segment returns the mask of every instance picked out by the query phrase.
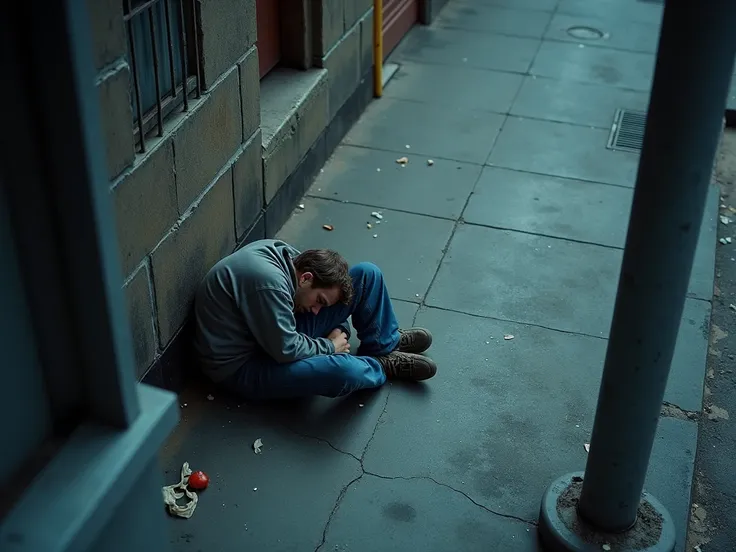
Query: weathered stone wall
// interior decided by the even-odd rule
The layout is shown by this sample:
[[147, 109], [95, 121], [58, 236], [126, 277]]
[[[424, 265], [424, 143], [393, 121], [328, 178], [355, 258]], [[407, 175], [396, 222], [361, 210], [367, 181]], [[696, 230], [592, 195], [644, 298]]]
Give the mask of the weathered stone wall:
[[[292, 14], [282, 20], [282, 59], [290, 68], [279, 67], [259, 82], [255, 0], [223, 0], [199, 3], [197, 26], [203, 91], [201, 99], [191, 101], [189, 112], [166, 117], [163, 136], [148, 140], [145, 154], [138, 153], [134, 143], [134, 116], [131, 106], [131, 68], [126, 60], [127, 39], [121, 0], [88, 0], [94, 41], [111, 194], [115, 208], [123, 281], [134, 339], [138, 378], [143, 378], [150, 369], [172, 364], [164, 358], [170, 349], [181, 349], [189, 338], [182, 330], [190, 315], [192, 298], [197, 284], [215, 262], [245, 242], [275, 234], [309, 184], [302, 181], [317, 171], [344, 133], [349, 122], [366, 103], [372, 57], [372, 0], [281, 0], [282, 13]], [[360, 87], [361, 101], [349, 101]], [[350, 117], [335, 117], [342, 108]]]

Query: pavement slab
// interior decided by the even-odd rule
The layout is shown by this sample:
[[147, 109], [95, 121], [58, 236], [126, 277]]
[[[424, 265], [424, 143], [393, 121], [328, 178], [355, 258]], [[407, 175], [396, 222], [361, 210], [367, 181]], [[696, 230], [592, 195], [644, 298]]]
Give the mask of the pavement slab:
[[505, 117], [499, 114], [467, 109], [462, 106], [451, 108], [424, 103], [385, 98], [369, 106], [364, 114], [346, 136], [343, 143], [397, 152], [399, 157], [409, 152], [426, 155], [434, 159], [441, 158], [483, 164], [490, 153]]
[[684, 410], [692, 412], [699, 412], [702, 408], [704, 377], [704, 368], [707, 355], [710, 325], [711, 309], [711, 302], [693, 299], [686, 299], [670, 373], [664, 398], [666, 402], [673, 404]]
[[[367, 471], [393, 477], [430, 477], [465, 493], [478, 503], [497, 512], [529, 520], [536, 520], [542, 495], [547, 485], [559, 475], [584, 468], [586, 454], [582, 445], [589, 440], [606, 343], [603, 339], [568, 334], [531, 326], [482, 318], [425, 307], [418, 313], [418, 323], [431, 329], [441, 328], [429, 353], [439, 366], [437, 377], [421, 386], [392, 385], [387, 407], [364, 459], [364, 467]], [[513, 340], [503, 340], [508, 333], [515, 336]], [[411, 454], [396, 454], [400, 450], [411, 451]]]
[[510, 111], [510, 114], [522, 117], [548, 120], [601, 128], [610, 130], [617, 109], [626, 109], [646, 112], [649, 100], [649, 93], [624, 90], [603, 85], [545, 78], [532, 75], [526, 77]]
[[470, 32], [464, 30], [433, 27], [417, 27], [400, 45], [391, 56], [391, 60], [399, 63], [407, 60], [432, 64], [455, 65], [466, 65], [470, 67], [523, 73], [527, 72], [540, 46], [540, 40], [497, 34]]
[[660, 25], [663, 12], [663, 3], [651, 2], [636, 0], [560, 0], [557, 7], [557, 13], [594, 16], [610, 21], [620, 20]]
[[486, 5], [535, 11], [542, 11], [553, 12], [558, 4], [558, 0], [474, 0], [474, 3], [480, 5]]
[[[404, 62], [391, 80], [391, 85], [386, 88], [385, 97], [428, 102], [452, 108], [459, 106], [469, 109], [475, 109], [500, 113], [508, 113], [520, 88], [524, 77], [519, 74], [472, 68], [464, 64], [449, 66]], [[444, 109], [435, 106], [435, 110]]]
[[[606, 340], [482, 318], [424, 307], [418, 314], [418, 324], [445, 328], [436, 338], [431, 354], [441, 368], [437, 376], [420, 389], [393, 384], [385, 412], [364, 458], [364, 470], [390, 477], [428, 477], [464, 493], [480, 505], [502, 514], [535, 521], [544, 488], [559, 475], [584, 469], [586, 454], [583, 446], [590, 438], [606, 345]], [[697, 425], [690, 421], [661, 418], [645, 486], [669, 508], [682, 535], [686, 526], [690, 478], [693, 465]], [[412, 451], [412, 455], [396, 455], [398, 449]], [[502, 339], [507, 333], [515, 336], [513, 340]]]
[[[659, 24], [644, 23], [579, 14], [577, 15], [558, 13], [553, 17], [544, 37], [549, 40], [554, 40], [584, 44], [588, 46], [618, 49], [652, 54], [656, 53], [659, 37]], [[597, 38], [587, 39], [582, 39], [570, 33], [569, 30], [576, 27], [599, 31], [600, 35], [596, 34]]]
[[581, 82], [587, 82], [634, 90], [645, 91], [650, 90], [654, 66], [655, 56], [651, 54], [592, 47], [587, 47], [583, 44], [574, 44], [562, 42], [544, 41], [530, 71], [534, 75]]
[[456, 1], [447, 4], [440, 14], [436, 21], [436, 26], [492, 33], [496, 33], [535, 38], [542, 38], [553, 14], [547, 12], [512, 9], [491, 4], [463, 1]]
[[[382, 209], [383, 217], [379, 226], [371, 214], [373, 208], [340, 202], [308, 197], [304, 201], [305, 209], [296, 212], [278, 234], [279, 238], [302, 250], [310, 248], [330, 248], [341, 252], [351, 265], [366, 261], [375, 263], [383, 270], [392, 298], [419, 302], [424, 296], [435, 273], [454, 226], [453, 221]], [[322, 229], [325, 224], [334, 226], [333, 232]], [[370, 220], [373, 226], [370, 230], [366, 226]]]
[[719, 193], [718, 185], [711, 185], [709, 190], [702, 222], [690, 280], [688, 296], [709, 301], [713, 299], [716, 249], [717, 245]]
[[568, 332], [573, 332], [596, 336], [607, 336], [611, 321], [622, 255], [622, 250], [509, 231], [464, 224], [458, 227], [427, 299], [427, 305], [478, 315], [538, 325]]
[[[228, 400], [218, 394], [213, 401], [206, 400], [204, 395], [196, 392], [182, 395], [182, 420], [160, 454], [167, 484], [178, 483], [181, 464], [187, 460], [193, 470], [203, 469], [211, 478], [210, 487], [201, 493], [197, 509], [191, 519], [168, 518], [173, 552], [263, 550], [314, 550], [321, 542], [323, 529], [342, 490], [362, 473], [359, 460], [336, 451], [325, 442], [297, 435], [269, 418], [269, 412]], [[258, 438], [263, 440], [262, 454], [255, 455], [251, 445]]]
[[585, 127], [563, 123], [508, 117], [487, 162], [489, 165], [538, 173], [630, 187], [634, 187], [638, 165], [638, 154], [607, 149], [609, 130]]
[[491, 167], [485, 167], [462, 217], [466, 223], [520, 231], [620, 248], [624, 246], [633, 191], [626, 188]]
[[[405, 166], [396, 163], [397, 153], [350, 146], [340, 146], [328, 162], [308, 192], [313, 196], [373, 206], [377, 208], [387, 208], [458, 220], [481, 171], [481, 166], [439, 159], [428, 165], [428, 156], [401, 153], [409, 160]], [[373, 221], [374, 229], [381, 230], [380, 226]]]
[[340, 552], [404, 552], [410, 550], [420, 550], [428, 552], [445, 552], [449, 550], [476, 551], [500, 550], [517, 552], [538, 551], [536, 526], [495, 515], [478, 506], [462, 494], [450, 488], [425, 479], [384, 479], [366, 475], [350, 487], [330, 523], [325, 543], [321, 550]]
[[644, 488], [650, 492], [666, 507], [673, 519], [676, 529], [676, 552], [685, 552], [686, 548], [685, 543], [691, 498], [691, 490], [698, 434], [697, 422], [661, 417], [653, 447]]

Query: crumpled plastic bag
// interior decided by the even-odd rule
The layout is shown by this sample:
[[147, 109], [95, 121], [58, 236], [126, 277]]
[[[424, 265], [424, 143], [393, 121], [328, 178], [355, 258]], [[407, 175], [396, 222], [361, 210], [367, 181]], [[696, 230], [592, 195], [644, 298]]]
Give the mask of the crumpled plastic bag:
[[[198, 501], [198, 495], [187, 488], [189, 477], [192, 473], [187, 461], [182, 465], [181, 472], [181, 481], [177, 484], [163, 487], [162, 490], [163, 499], [169, 513], [176, 516], [184, 518], [190, 518], [193, 514], [196, 508]], [[186, 495], [189, 500], [185, 505], [178, 505], [176, 501], [182, 498]]]

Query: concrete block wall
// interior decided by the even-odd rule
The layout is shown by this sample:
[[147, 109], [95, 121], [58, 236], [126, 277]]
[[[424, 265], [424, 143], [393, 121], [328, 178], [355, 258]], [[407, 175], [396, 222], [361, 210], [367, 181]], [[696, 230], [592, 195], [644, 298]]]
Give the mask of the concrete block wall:
[[[97, 69], [96, 83], [101, 102], [111, 199], [114, 205], [125, 295], [133, 334], [138, 378], [149, 380], [154, 370], [168, 369], [186, 359], [192, 298], [198, 284], [212, 265], [243, 243], [272, 235], [280, 228], [325, 160], [370, 99], [372, 55], [372, 0], [281, 0], [282, 16], [290, 19], [281, 25], [286, 67], [280, 67], [259, 81], [255, 0], [226, 0], [199, 3], [197, 29], [203, 91], [201, 99], [191, 101], [189, 111], [165, 118], [163, 137], [147, 138], [145, 154], [137, 153], [131, 97], [132, 71], [126, 60], [127, 43], [122, 0], [88, 0]], [[163, 383], [160, 375], [150, 382]]]

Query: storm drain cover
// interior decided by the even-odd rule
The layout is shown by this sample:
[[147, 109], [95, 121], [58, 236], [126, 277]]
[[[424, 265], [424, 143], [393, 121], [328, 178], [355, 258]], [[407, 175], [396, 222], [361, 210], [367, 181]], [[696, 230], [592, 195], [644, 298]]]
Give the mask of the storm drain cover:
[[615, 114], [614, 120], [607, 145], [608, 149], [627, 151], [638, 153], [641, 151], [642, 147], [646, 122], [646, 112], [637, 111], [622, 109], [618, 109]]

